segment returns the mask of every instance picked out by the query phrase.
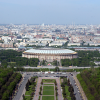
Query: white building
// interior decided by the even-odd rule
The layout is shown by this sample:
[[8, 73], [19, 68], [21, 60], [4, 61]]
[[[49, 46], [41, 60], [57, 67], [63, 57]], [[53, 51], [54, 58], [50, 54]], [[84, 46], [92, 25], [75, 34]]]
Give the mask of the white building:
[[3, 39], [6, 44], [8, 42], [11, 41], [11, 37], [7, 36], [2, 36], [1, 39], [2, 37], [2, 41]]
[[62, 59], [70, 59], [77, 58], [77, 52], [67, 49], [60, 49], [56, 48], [58, 49], [52, 48], [43, 48], [39, 49], [31, 49], [24, 52], [23, 51], [22, 57], [31, 58], [38, 58], [40, 61], [45, 60], [49, 62], [52, 62], [54, 60], [60, 61]]
[[82, 44], [78, 43], [68, 43], [68, 46], [80, 46]]
[[54, 40], [52, 39], [47, 39], [49, 38], [45, 39], [38, 39], [38, 42], [43, 43], [49, 43]]
[[50, 45], [48, 46], [61, 46], [65, 43], [61, 42], [53, 42], [48, 44]]

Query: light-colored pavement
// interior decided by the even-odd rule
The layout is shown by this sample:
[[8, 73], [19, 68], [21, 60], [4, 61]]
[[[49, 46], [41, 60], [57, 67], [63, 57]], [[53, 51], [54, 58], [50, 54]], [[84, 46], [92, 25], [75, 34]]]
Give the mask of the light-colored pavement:
[[[70, 69], [81, 69], [88, 68], [92, 68], [90, 66], [84, 67], [80, 66], [82, 67], [60, 67], [59, 65], [59, 69], [63, 70]], [[29, 67], [31, 66], [28, 67], [24, 66], [25, 69], [30, 69], [28, 68], [34, 69], [36, 69], [45, 68], [53, 69], [57, 66], [51, 66], [47, 67], [49, 66], [36, 67]], [[94, 66], [94, 68], [98, 68], [100, 66]]]
[[63, 100], [63, 96], [62, 95], [60, 82], [60, 78], [58, 78], [56, 79], [58, 91], [58, 100]]
[[36, 90], [33, 100], [38, 100], [39, 96], [39, 94], [41, 83], [42, 78], [40, 77], [39, 76], [36, 88]]

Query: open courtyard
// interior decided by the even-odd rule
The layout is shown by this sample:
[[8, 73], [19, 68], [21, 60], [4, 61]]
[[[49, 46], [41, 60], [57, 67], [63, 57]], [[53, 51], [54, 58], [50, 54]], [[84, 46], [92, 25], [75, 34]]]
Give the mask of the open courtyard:
[[53, 78], [49, 77], [48, 78], [44, 77], [39, 77], [38, 80], [36, 91], [35, 95], [33, 100], [63, 100], [61, 90], [60, 83], [60, 79], [56, 77], [57, 78]]

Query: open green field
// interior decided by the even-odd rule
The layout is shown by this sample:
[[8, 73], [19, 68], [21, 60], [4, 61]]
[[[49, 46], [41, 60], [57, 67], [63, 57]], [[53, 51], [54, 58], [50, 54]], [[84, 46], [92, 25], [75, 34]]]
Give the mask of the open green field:
[[31, 98], [31, 96], [25, 96], [25, 100], [30, 100]]
[[54, 86], [43, 86], [43, 90], [46, 90], [51, 91], [49, 90], [54, 91]]
[[54, 86], [43, 86], [43, 95], [54, 95]]
[[43, 95], [54, 95], [54, 91], [43, 91]]
[[55, 79], [43, 79], [43, 81], [42, 79], [43, 83], [54, 83], [55, 81]]
[[68, 86], [65, 86], [65, 91], [67, 95], [67, 99], [70, 100], [71, 100], [70, 93], [68, 90]]
[[25, 95], [31, 95], [32, 91], [27, 91], [26, 90]]
[[32, 91], [33, 93], [32, 87], [34, 86], [30, 85], [29, 87], [29, 91], [27, 91], [26, 90], [25, 95], [31, 95]]
[[43, 84], [46, 85], [55, 85], [53, 84]]
[[54, 100], [54, 96], [42, 96], [42, 100]]

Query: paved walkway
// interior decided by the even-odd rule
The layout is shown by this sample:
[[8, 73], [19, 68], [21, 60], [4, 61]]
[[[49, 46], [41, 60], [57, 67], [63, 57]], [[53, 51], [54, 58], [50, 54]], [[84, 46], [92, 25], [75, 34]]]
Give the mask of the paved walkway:
[[63, 100], [61, 89], [60, 78], [58, 78], [56, 79], [58, 91], [58, 100]]
[[38, 100], [39, 96], [39, 94], [41, 83], [42, 78], [39, 77], [38, 80], [36, 88], [36, 90], [33, 100]]

